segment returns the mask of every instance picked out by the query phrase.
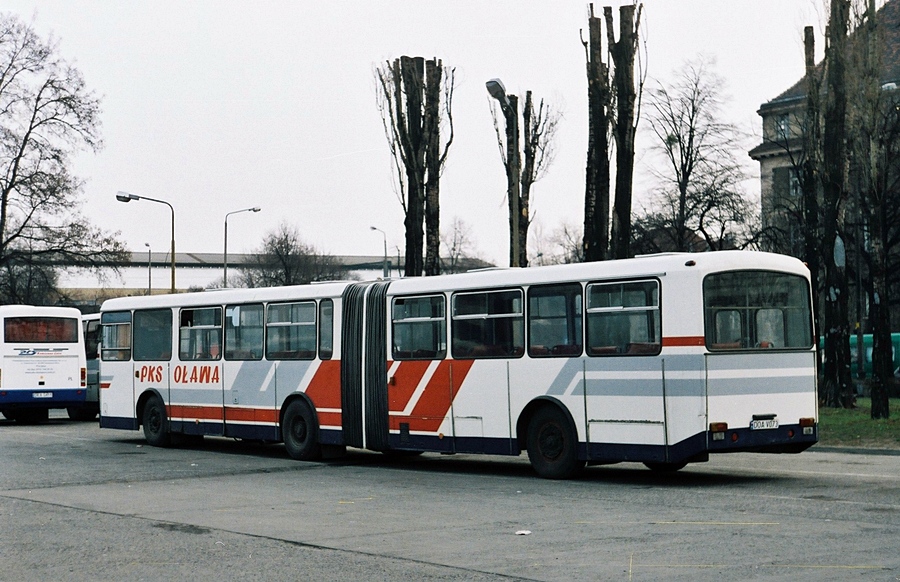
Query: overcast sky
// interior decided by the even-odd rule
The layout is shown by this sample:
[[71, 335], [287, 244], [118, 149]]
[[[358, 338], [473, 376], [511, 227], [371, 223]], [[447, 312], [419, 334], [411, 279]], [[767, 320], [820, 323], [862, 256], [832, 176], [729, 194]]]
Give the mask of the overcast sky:
[[[297, 227], [306, 241], [331, 254], [381, 255], [383, 238], [369, 226], [384, 229], [392, 256], [403, 246], [403, 214], [391, 184], [390, 157], [375, 99], [374, 66], [402, 55], [437, 57], [456, 69], [457, 85], [453, 103], [455, 137], [441, 182], [441, 221], [447, 227], [457, 215], [468, 224], [480, 257], [505, 266], [509, 252], [504, 172], [494, 134], [485, 81], [499, 76], [512, 94], [530, 91], [562, 110], [555, 162], [533, 191], [535, 226], [548, 235], [564, 221], [577, 225], [583, 221], [584, 171], [587, 141], [585, 55], [579, 34], [587, 25], [587, 2], [581, 1], [295, 1], [167, 1], [5, 0], [0, 8], [32, 21], [40, 34], [58, 37], [61, 53], [82, 71], [90, 88], [102, 97], [104, 150], [77, 158], [75, 172], [86, 181], [84, 213], [97, 224], [120, 233], [131, 250], [168, 250], [169, 208], [149, 202], [118, 203], [114, 195], [120, 190], [170, 202], [175, 207], [177, 252], [222, 252], [224, 213], [258, 205], [263, 211], [229, 217], [229, 253], [248, 252], [283, 221]], [[738, 155], [755, 175], [758, 170], [745, 154], [759, 139], [758, 105], [777, 96], [803, 75], [802, 26], [819, 24], [815, 0], [647, 0], [640, 34], [646, 42], [645, 66], [651, 80], [672, 81], [675, 69], [701, 54], [715, 60], [715, 72], [725, 80], [726, 119], [754, 134]], [[653, 156], [639, 152], [636, 170], [636, 201], [654, 184], [648, 177]], [[751, 183], [747, 194], [758, 198], [758, 183]]]

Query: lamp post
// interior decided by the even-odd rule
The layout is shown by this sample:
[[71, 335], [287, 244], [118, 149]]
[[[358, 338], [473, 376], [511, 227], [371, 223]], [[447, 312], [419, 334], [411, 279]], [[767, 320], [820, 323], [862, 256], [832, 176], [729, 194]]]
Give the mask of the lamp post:
[[508, 196], [510, 208], [510, 219], [511, 251], [510, 266], [521, 266], [519, 247], [520, 195], [520, 174], [519, 133], [517, 111], [517, 97], [506, 93], [505, 87], [500, 79], [495, 78], [486, 82], [486, 87], [491, 97], [498, 101], [505, 118], [507, 154], [507, 168]]
[[223, 287], [227, 287], [228, 249], [228, 218], [230, 215], [244, 212], [258, 212], [262, 209], [258, 207], [253, 207], [251, 208], [247, 208], [226, 213], [224, 221], [224, 240], [223, 263]]
[[145, 245], [148, 249], [148, 289], [147, 294], [149, 297], [152, 293], [152, 257], [151, 253], [152, 251], [150, 243], [145, 243]]
[[379, 232], [383, 235], [384, 245], [383, 272], [383, 277], [387, 279], [390, 275], [390, 267], [389, 267], [387, 251], [386, 233], [382, 230], [374, 226], [370, 226], [370, 230]]
[[170, 251], [171, 257], [171, 293], [175, 293], [175, 240], [175, 214], [174, 209], [170, 203], [166, 201], [128, 193], [120, 191], [115, 195], [118, 201], [127, 203], [133, 200], [145, 200], [164, 204], [169, 207], [171, 214], [171, 247]]

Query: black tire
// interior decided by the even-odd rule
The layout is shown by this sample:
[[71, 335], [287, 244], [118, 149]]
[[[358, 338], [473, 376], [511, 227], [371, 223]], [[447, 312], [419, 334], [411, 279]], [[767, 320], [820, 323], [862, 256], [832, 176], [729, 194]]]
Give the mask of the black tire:
[[169, 431], [169, 424], [165, 407], [161, 399], [157, 396], [152, 396], [147, 401], [144, 406], [142, 413], [142, 422], [144, 435], [146, 440], [151, 446], [160, 447], [167, 447], [171, 445], [172, 440]]
[[282, 431], [285, 448], [290, 457], [295, 460], [308, 461], [321, 459], [321, 447], [318, 441], [318, 425], [316, 416], [305, 402], [301, 400], [295, 400], [289, 404], [284, 413]]
[[69, 407], [66, 409], [69, 419], [76, 421], [91, 421], [97, 418], [98, 412], [90, 407]]
[[689, 463], [685, 462], [672, 463], [662, 462], [645, 462], [644, 465], [651, 470], [655, 472], [675, 472], [685, 467]]
[[541, 477], [552, 479], [567, 479], [572, 477], [585, 465], [585, 461], [577, 459], [577, 434], [568, 417], [557, 406], [544, 406], [535, 412], [528, 424], [526, 443], [529, 460], [532, 466]]

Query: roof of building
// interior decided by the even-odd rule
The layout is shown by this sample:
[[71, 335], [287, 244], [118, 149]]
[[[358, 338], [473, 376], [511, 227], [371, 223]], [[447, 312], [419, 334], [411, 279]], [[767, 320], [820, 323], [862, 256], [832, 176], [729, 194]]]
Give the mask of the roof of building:
[[[876, 14], [876, 21], [881, 25], [882, 65], [881, 81], [882, 85], [890, 83], [900, 83], [900, 0], [888, 0]], [[771, 110], [790, 106], [806, 97], [806, 77], [800, 79], [788, 89], [773, 99], [761, 105], [758, 113], [763, 114]], [[823, 64], [819, 63], [818, 67], [821, 71]], [[802, 59], [802, 54], [798, 54], [798, 58]]]

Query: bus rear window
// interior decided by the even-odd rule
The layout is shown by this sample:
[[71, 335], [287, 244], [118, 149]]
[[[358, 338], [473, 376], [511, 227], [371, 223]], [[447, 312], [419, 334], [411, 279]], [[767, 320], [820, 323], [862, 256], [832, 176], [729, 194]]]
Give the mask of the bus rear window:
[[7, 343], [78, 343], [79, 325], [78, 319], [70, 318], [46, 317], [9, 317], [4, 319], [4, 338]]
[[709, 275], [704, 281], [705, 335], [707, 347], [712, 350], [787, 348], [806, 349], [812, 347], [812, 323], [809, 290], [806, 279], [800, 276], [782, 273], [755, 271], [738, 271]]

